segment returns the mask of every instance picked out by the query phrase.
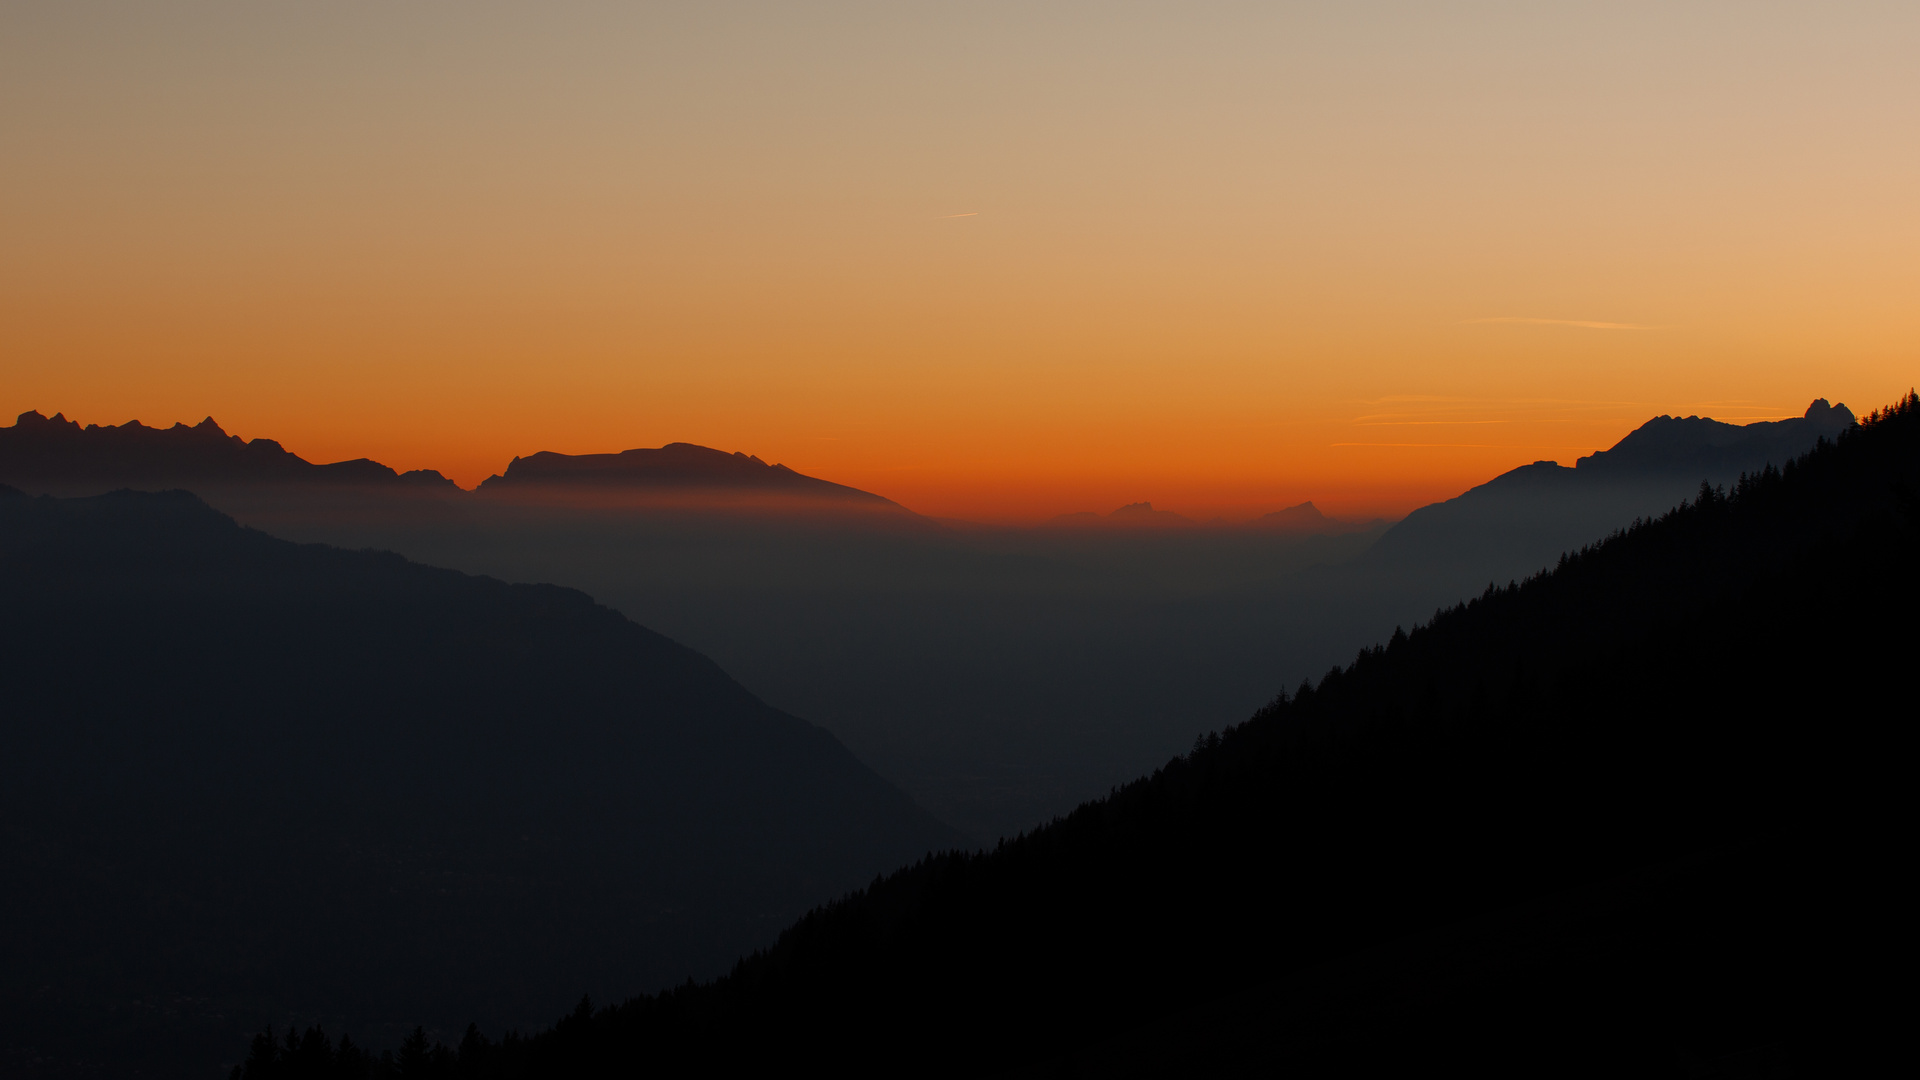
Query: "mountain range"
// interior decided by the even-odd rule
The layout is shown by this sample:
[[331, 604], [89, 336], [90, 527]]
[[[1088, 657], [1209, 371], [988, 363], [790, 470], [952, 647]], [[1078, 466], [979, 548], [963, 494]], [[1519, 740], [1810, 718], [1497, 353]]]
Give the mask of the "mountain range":
[[457, 490], [454, 483], [432, 469], [401, 473], [366, 458], [316, 465], [290, 452], [270, 438], [244, 440], [227, 434], [210, 416], [192, 427], [180, 422], [168, 428], [150, 428], [136, 420], [120, 425], [81, 425], [57, 413], [51, 418], [32, 410], [19, 415], [12, 427], [0, 428], [0, 482], [36, 493], [95, 494], [121, 487], [157, 490], [208, 485], [283, 485]]
[[[214, 490], [269, 486], [361, 488], [390, 493], [452, 493], [461, 489], [434, 469], [400, 472], [365, 458], [325, 464], [310, 463], [268, 438], [246, 440], [227, 434], [211, 416], [192, 426], [179, 422], [168, 428], [149, 427], [136, 420], [120, 425], [81, 425], [57, 413], [51, 418], [30, 410], [0, 430], [0, 481], [35, 494], [90, 495], [117, 488]], [[614, 454], [568, 455], [545, 451], [513, 459], [504, 473], [488, 477], [477, 489], [490, 494], [567, 491], [681, 492], [699, 490], [765, 494], [899, 508], [881, 496], [800, 474], [781, 464], [769, 465], [757, 457], [678, 442], [655, 449], [636, 449]]]
[[[1578, 459], [1571, 469], [1546, 460], [1510, 471], [1451, 500], [1420, 508], [1381, 538], [1380, 555], [1410, 547], [1459, 548], [1479, 541], [1454, 534], [1490, 528], [1512, 535], [1511, 548], [1560, 550], [1590, 533], [1668, 508], [1701, 479], [1723, 484], [1770, 463], [1779, 463], [1855, 423], [1849, 409], [1817, 398], [1802, 417], [1740, 426], [1698, 416], [1653, 418], [1609, 449]], [[120, 487], [147, 489], [290, 485], [452, 492], [458, 488], [435, 470], [397, 471], [366, 458], [314, 465], [268, 438], [245, 440], [227, 434], [210, 416], [193, 426], [88, 425], [28, 410], [0, 432], [0, 481], [33, 493], [94, 494]], [[897, 507], [883, 496], [806, 475], [748, 454], [677, 442], [658, 448], [573, 456], [546, 451], [512, 459], [504, 473], [489, 476], [476, 490], [496, 493], [536, 491], [735, 491]], [[1059, 515], [1050, 525], [1193, 526], [1193, 520], [1140, 501], [1101, 515], [1087, 512]], [[1310, 501], [1256, 518], [1254, 527], [1313, 533], [1366, 528], [1328, 519]]]
[[[608, 488], [530, 481], [463, 493], [449, 486], [194, 483], [195, 493], [242, 523], [292, 540], [397, 551], [416, 561], [512, 581], [565, 583], [711, 658], [765, 701], [827, 727], [858, 756], [961, 832], [986, 842], [1033, 826], [1165, 760], [1200, 732], [1245, 715], [1279, 686], [1324, 669], [1396, 624], [1407, 625], [1492, 583], [1522, 579], [1575, 548], [1688, 499], [1703, 478], [1721, 482], [1808, 449], [1851, 418], [1844, 406], [1816, 407], [1800, 420], [1743, 427], [1698, 419], [1654, 419], [1594, 460], [1641, 459], [1635, 467], [1530, 465], [1395, 524], [1333, 522], [1306, 503], [1249, 523], [1196, 522], [1146, 506], [1114, 515], [1087, 515], [1091, 528], [946, 527], [876, 499], [818, 498], [762, 489]], [[0, 432], [0, 481], [44, 491], [7, 466], [34, 439], [32, 417]], [[743, 455], [691, 449], [685, 455], [754, 479], [781, 475]], [[146, 482], [131, 468], [59, 493], [90, 494]], [[606, 463], [662, 461], [656, 450], [593, 456]], [[1135, 518], [1172, 527], [1126, 527]]]

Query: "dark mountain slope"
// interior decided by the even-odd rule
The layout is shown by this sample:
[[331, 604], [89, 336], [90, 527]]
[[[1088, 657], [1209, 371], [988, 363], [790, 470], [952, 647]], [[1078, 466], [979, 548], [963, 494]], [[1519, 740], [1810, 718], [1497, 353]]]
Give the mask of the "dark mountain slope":
[[634, 449], [612, 454], [567, 455], [547, 451], [513, 459], [505, 473], [489, 477], [479, 488], [491, 492], [578, 488], [671, 492], [695, 489], [794, 496], [896, 506], [878, 495], [800, 474], [781, 464], [768, 465], [756, 456], [722, 451], [687, 443], [672, 443], [656, 449]]
[[[1400, 937], [1221, 999], [1208, 1001], [1048, 1064], [1045, 1073], [1081, 1077], [1217, 1076], [1280, 1073], [1352, 1076], [1422, 1074], [1448, 1064], [1473, 1075], [1762, 1077], [1847, 1074], [1851, 1055], [1810, 987], [1837, 984], [1836, 998], [1858, 1007], [1843, 978], [1866, 967], [1882, 941], [1853, 939], [1809, 927], [1811, 879], [1827, 885], [1861, 885], [1859, 852], [1823, 850], [1816, 838], [1801, 832], [1667, 862], [1428, 931]], [[1886, 1030], [1892, 1001], [1848, 1017], [1856, 1031]], [[1860, 951], [1819, 962], [1811, 954], [1822, 946]], [[1882, 891], [1894, 885], [1889, 875], [1864, 877]], [[1870, 912], [1884, 931], [1890, 912]]]
[[[1341, 1000], [1357, 961], [1386, 968], [1377, 985], [1429, 988], [1410, 1005], [1348, 1008], [1376, 1025], [1360, 1043], [1315, 1024], [1242, 1049], [1258, 1068], [1322, 1074], [1451, 1062], [1505, 1074], [1681, 1074], [1764, 1041], [1814, 1074], [1837, 1072], [1860, 1036], [1835, 1024], [1877, 1022], [1854, 981], [1894, 940], [1888, 856], [1905, 848], [1905, 675], [1915, 643], [1913, 555], [1920, 529], [1920, 398], [1909, 399], [1801, 459], [1570, 556], [1554, 571], [1439, 614], [1104, 799], [989, 853], [934, 857], [810, 915], [719, 982], [572, 1016], [538, 1039], [491, 1049], [475, 1038], [458, 1063], [532, 1077], [665, 1068], [825, 1067], [841, 1074], [1127, 1071], [1127, 1062], [1195, 1062], [1178, 1041], [1204, 1024], [1145, 1030], [1148, 1045], [1131, 1056], [1070, 1056], [1201, 1004], [1270, 983], [1269, 1001]], [[1421, 956], [1466, 974], [1421, 983]]]
[[[9, 884], [0, 900], [0, 1045], [55, 1060], [150, 1072], [208, 1075], [243, 1032], [269, 1019], [323, 1018], [383, 1039], [416, 1022], [523, 1024], [586, 989], [668, 984], [722, 965], [805, 909], [883, 869], [958, 840], [819, 729], [760, 703], [706, 659], [565, 588], [506, 584], [413, 564], [393, 555], [290, 544], [240, 527], [184, 492], [59, 500], [10, 492], [0, 499], [0, 853]], [[155, 1047], [156, 1024], [180, 1045]]]
[[1832, 406], [1820, 398], [1800, 418], [1739, 426], [1701, 417], [1656, 417], [1633, 431], [1612, 448], [1580, 459], [1572, 469], [1547, 460], [1514, 469], [1453, 499], [1419, 508], [1386, 532], [1360, 562], [1366, 572], [1431, 582], [1446, 598], [1477, 590], [1488, 581], [1504, 582], [1536, 572], [1559, 556], [1638, 519], [1657, 516], [1690, 496], [1703, 480], [1721, 486], [1771, 464], [1777, 467], [1812, 448], [1819, 438], [1832, 439], [1855, 422], [1845, 405]]
[[226, 434], [210, 416], [192, 427], [178, 423], [167, 429], [148, 427], [135, 420], [122, 425], [81, 425], [58, 414], [49, 419], [31, 410], [20, 415], [12, 427], [0, 427], [0, 482], [31, 492], [66, 495], [95, 493], [122, 488], [160, 489], [243, 485], [356, 486], [418, 491], [456, 491], [452, 482], [431, 469], [402, 473], [365, 458], [327, 464], [311, 464], [270, 439], [245, 440]]

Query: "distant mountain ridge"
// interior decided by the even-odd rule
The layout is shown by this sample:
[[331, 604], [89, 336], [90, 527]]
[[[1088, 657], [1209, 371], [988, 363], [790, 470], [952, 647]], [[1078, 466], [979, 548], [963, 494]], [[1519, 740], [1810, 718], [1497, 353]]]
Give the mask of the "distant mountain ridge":
[[504, 473], [488, 477], [476, 490], [492, 492], [534, 488], [583, 488], [648, 490], [677, 490], [696, 489], [772, 493], [862, 502], [878, 505], [898, 505], [880, 495], [801, 474], [782, 464], [768, 464], [758, 457], [740, 452], [730, 453], [690, 443], [676, 442], [657, 448], [639, 448], [616, 453], [573, 455], [544, 451], [513, 459]]
[[1577, 459], [1575, 469], [1618, 475], [1624, 473], [1679, 473], [1723, 483], [1743, 472], [1755, 473], [1768, 464], [1780, 465], [1811, 448], [1819, 438], [1832, 439], [1856, 423], [1856, 416], [1843, 404], [1831, 404], [1823, 398], [1813, 400], [1802, 417], [1737, 425], [1699, 416], [1676, 417], [1664, 415], [1651, 419], [1620, 440], [1614, 447]]
[[1122, 506], [1104, 515], [1089, 511], [1057, 515], [1042, 524], [1051, 528], [1095, 528], [1125, 530], [1145, 530], [1175, 528], [1247, 529], [1301, 535], [1344, 535], [1384, 526], [1380, 520], [1352, 522], [1329, 518], [1310, 501], [1283, 508], [1246, 522], [1228, 522], [1218, 517], [1203, 523], [1176, 512], [1155, 509], [1151, 502], [1143, 501]]
[[136, 420], [119, 425], [88, 425], [84, 427], [58, 413], [49, 418], [33, 410], [20, 414], [12, 427], [0, 427], [0, 481], [35, 493], [90, 493], [122, 487], [156, 490], [207, 484], [275, 484], [390, 487], [401, 489], [455, 491], [457, 485], [433, 469], [401, 472], [366, 458], [323, 464], [310, 463], [269, 438], [246, 440], [227, 434], [211, 416], [192, 426], [179, 422], [168, 428], [149, 427]]
[[1726, 486], [1771, 464], [1778, 466], [1855, 425], [1854, 414], [1844, 405], [1816, 398], [1802, 417], [1740, 426], [1702, 417], [1660, 416], [1647, 421], [1610, 448], [1579, 459], [1573, 468], [1546, 460], [1515, 468], [1454, 498], [1418, 508], [1386, 532], [1360, 561], [1372, 569], [1431, 576], [1454, 596], [1469, 595], [1487, 582], [1517, 579], [1549, 565], [1560, 553], [1598, 540], [1640, 518], [1652, 518], [1695, 494], [1702, 482]]
[[[462, 489], [435, 469], [399, 471], [367, 458], [323, 464], [311, 463], [269, 438], [246, 440], [227, 434], [211, 416], [197, 424], [155, 428], [135, 420], [119, 425], [82, 425], [57, 412], [52, 418], [30, 409], [10, 427], [0, 427], [0, 481], [34, 494], [90, 495], [120, 488], [151, 490], [245, 487], [364, 488], [396, 493], [459, 493]], [[783, 464], [768, 464], [757, 456], [680, 442], [605, 454], [570, 455], [547, 451], [513, 458], [505, 472], [488, 477], [475, 489], [492, 494], [551, 491], [722, 492], [785, 496], [879, 508], [898, 508], [898, 504], [880, 495], [798, 473]]]

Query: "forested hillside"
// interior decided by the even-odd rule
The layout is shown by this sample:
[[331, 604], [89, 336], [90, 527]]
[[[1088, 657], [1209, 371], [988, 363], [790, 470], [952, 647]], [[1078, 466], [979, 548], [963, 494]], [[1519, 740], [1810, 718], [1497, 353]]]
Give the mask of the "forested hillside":
[[[816, 1067], [846, 1075], [1115, 1074], [1206, 1059], [1221, 1031], [1194, 1019], [1286, 1009], [1291, 1028], [1233, 1051], [1267, 1068], [1331, 1072], [1446, 1061], [1507, 1074], [1723, 1074], [1754, 1055], [1829, 1073], [1877, 1020], [1856, 980], [1892, 938], [1886, 862], [1905, 850], [1907, 827], [1890, 778], [1903, 769], [1920, 514], [1920, 398], [1910, 397], [1808, 454], [1565, 557], [1556, 569], [1436, 614], [1111, 795], [987, 853], [933, 856], [807, 916], [724, 979], [597, 1010], [585, 1004], [546, 1033], [499, 1043], [473, 1031], [458, 1049], [410, 1044], [404, 1075], [551, 1076]], [[1304, 1003], [1339, 1001], [1360, 963], [1377, 986], [1415, 987], [1424, 962], [1461, 934], [1488, 943], [1407, 1003], [1321, 1017]], [[242, 1074], [250, 1080], [293, 1074], [291, 1056], [262, 1041]], [[372, 1061], [354, 1056], [337, 1073], [364, 1072]]]

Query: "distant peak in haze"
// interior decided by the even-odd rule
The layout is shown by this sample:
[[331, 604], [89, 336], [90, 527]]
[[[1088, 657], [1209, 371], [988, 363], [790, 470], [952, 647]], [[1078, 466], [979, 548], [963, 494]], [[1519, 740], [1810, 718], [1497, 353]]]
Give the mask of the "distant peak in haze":
[[1128, 521], [1163, 523], [1187, 522], [1191, 520], [1181, 515], [1168, 511], [1155, 510], [1150, 501], [1143, 501], [1136, 503], [1130, 503], [1116, 509], [1109, 514], [1109, 518]]
[[1344, 521], [1326, 516], [1311, 500], [1260, 516], [1247, 524], [1254, 528], [1264, 530], [1305, 535], [1344, 534], [1385, 527], [1385, 523], [1378, 519], [1361, 522]]
[[1150, 501], [1126, 504], [1104, 515], [1089, 511], [1057, 515], [1043, 524], [1048, 527], [1123, 530], [1177, 528], [1252, 529], [1264, 532], [1302, 535], [1341, 535], [1385, 527], [1385, 523], [1377, 519], [1361, 522], [1344, 521], [1327, 517], [1310, 501], [1286, 507], [1246, 522], [1232, 523], [1217, 517], [1201, 523], [1178, 513], [1155, 509]]
[[764, 493], [893, 505], [890, 500], [868, 492], [801, 474], [780, 463], [770, 465], [755, 455], [726, 451], [677, 441], [655, 449], [639, 448], [617, 453], [574, 455], [545, 451], [513, 459], [505, 472], [485, 479], [477, 490], [544, 489], [708, 490]]
[[1170, 511], [1155, 510], [1150, 502], [1144, 501], [1124, 505], [1104, 515], [1088, 511], [1058, 515], [1047, 522], [1050, 526], [1128, 528], [1151, 528], [1192, 526], [1196, 524], [1192, 519]]
[[1310, 500], [1262, 516], [1255, 521], [1259, 524], [1270, 527], [1312, 528], [1323, 526], [1331, 521]]
[[0, 481], [31, 491], [69, 494], [124, 487], [157, 488], [290, 483], [371, 486], [403, 485], [417, 488], [458, 490], [452, 482], [433, 469], [401, 473], [367, 458], [324, 464], [310, 463], [269, 438], [246, 440], [227, 434], [210, 415], [193, 426], [178, 422], [168, 428], [149, 427], [136, 420], [119, 425], [81, 425], [56, 412], [51, 418], [31, 409], [19, 415], [13, 427], [0, 427]]

